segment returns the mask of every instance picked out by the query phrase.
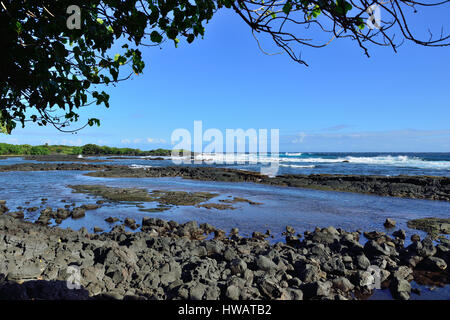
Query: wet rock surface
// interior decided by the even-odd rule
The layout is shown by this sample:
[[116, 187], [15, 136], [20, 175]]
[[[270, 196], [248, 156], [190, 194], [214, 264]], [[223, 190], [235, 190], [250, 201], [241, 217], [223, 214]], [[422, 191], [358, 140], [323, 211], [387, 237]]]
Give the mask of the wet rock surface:
[[417, 219], [411, 220], [407, 222], [408, 227], [414, 229], [421, 230], [434, 235], [441, 234], [450, 234], [450, 218], [435, 218], [431, 217], [429, 218]]
[[[149, 192], [147, 189], [139, 188], [126, 188], [110, 187], [103, 185], [69, 185], [68, 187], [72, 188], [74, 192], [83, 193], [99, 196], [112, 201], [149, 202], [158, 202], [162, 207], [164, 212], [164, 206], [194, 206], [218, 196], [219, 194], [215, 193], [203, 192], [168, 191], [166, 190], [153, 190]], [[86, 205], [81, 206], [86, 210], [99, 208], [99, 205]]]
[[23, 171], [46, 171], [65, 170], [84, 171], [88, 171], [110, 169], [121, 166], [98, 164], [70, 163], [21, 163], [23, 164], [4, 165], [0, 166], [0, 172]]
[[87, 157], [82, 157], [80, 158], [76, 155], [27, 155], [22, 157], [24, 158], [22, 159], [29, 160], [48, 162], [59, 162], [63, 161], [72, 162], [103, 162], [103, 160], [95, 159]]
[[88, 176], [117, 178], [124, 177], [138, 178], [153, 177], [179, 177], [198, 180], [230, 182], [249, 182], [273, 185], [323, 190], [350, 192], [409, 198], [450, 201], [450, 178], [433, 176], [391, 176], [393, 177], [366, 175], [335, 175], [327, 174], [305, 175], [281, 175], [272, 178], [255, 172], [231, 169], [211, 167], [194, 167], [176, 166], [141, 168], [131, 168], [127, 166], [98, 164], [66, 163], [26, 163], [20, 164], [0, 166], [0, 172], [19, 171], [77, 170], [84, 171], [96, 171], [87, 173]]
[[159, 167], [132, 169], [125, 167], [110, 168], [103, 171], [91, 172], [86, 175], [98, 177], [182, 177], [188, 179], [233, 182], [250, 182], [293, 187], [350, 192], [373, 194], [387, 196], [437, 200], [450, 201], [450, 178], [446, 177], [416, 176], [396, 176], [392, 177], [363, 175], [331, 175], [327, 174], [309, 175], [283, 175], [271, 178], [255, 172], [222, 168], [200, 167], [183, 167]]
[[[429, 237], [405, 247], [401, 238], [392, 238], [388, 235], [372, 233], [372, 239], [362, 246], [359, 232], [349, 232], [331, 227], [305, 232], [304, 236], [288, 243], [269, 244], [263, 235], [255, 232], [252, 238], [240, 237], [237, 228], [228, 233], [205, 223], [199, 225], [194, 221], [181, 224], [177, 222], [145, 217], [141, 221], [125, 220], [126, 225], [142, 225], [140, 232], [126, 232], [123, 225], [117, 225], [109, 232], [104, 233], [96, 227], [97, 234], [89, 234], [85, 228], [76, 231], [27, 222], [2, 214], [0, 222], [0, 299], [245, 299], [309, 299], [332, 300], [356, 299], [363, 294], [370, 295], [378, 283], [388, 288], [395, 299], [408, 299], [418, 290], [412, 290], [410, 281], [418, 277], [423, 282], [428, 280], [438, 285], [449, 283], [449, 260], [450, 242], [443, 240], [435, 244]], [[293, 237], [294, 230], [287, 226], [286, 237]]]

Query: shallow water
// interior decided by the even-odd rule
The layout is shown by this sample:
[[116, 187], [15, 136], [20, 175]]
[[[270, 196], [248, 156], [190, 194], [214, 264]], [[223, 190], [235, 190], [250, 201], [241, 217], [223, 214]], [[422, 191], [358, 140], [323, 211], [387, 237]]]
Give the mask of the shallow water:
[[[450, 284], [443, 287], [430, 287], [416, 283], [415, 281], [411, 281], [411, 287], [415, 288], [420, 290], [420, 295], [415, 293], [411, 293], [410, 300], [434, 300], [439, 299], [446, 300], [450, 300]], [[385, 300], [393, 298], [390, 292], [389, 289], [381, 289], [379, 290], [375, 290], [372, 295], [367, 300]]]
[[[406, 229], [408, 243], [411, 234], [417, 233], [424, 237], [425, 233], [407, 228], [406, 222], [411, 219], [427, 217], [450, 217], [450, 202], [384, 197], [351, 193], [313, 190], [246, 183], [233, 183], [191, 180], [179, 178], [109, 178], [89, 177], [78, 171], [33, 171], [29, 172], [0, 172], [0, 199], [7, 200], [7, 205], [13, 212], [18, 206], [27, 207], [43, 207], [61, 208], [68, 204], [74, 203], [78, 206], [95, 202], [100, 199], [86, 194], [72, 192], [68, 185], [73, 184], [102, 184], [115, 187], [137, 187], [155, 190], [206, 191], [221, 194], [217, 198], [213, 198], [210, 202], [214, 202], [231, 197], [241, 197], [263, 204], [254, 206], [246, 203], [231, 204], [236, 210], [221, 210], [182, 206], [174, 207], [167, 211], [152, 213], [139, 211], [135, 203], [115, 203], [105, 202], [100, 209], [86, 211], [86, 217], [77, 220], [67, 219], [59, 226], [65, 228], [69, 227], [75, 230], [85, 227], [92, 233], [94, 225], [108, 231], [113, 226], [103, 220], [110, 216], [115, 216], [122, 220], [128, 217], [133, 218], [139, 223], [144, 216], [184, 222], [192, 220], [209, 223], [228, 232], [232, 228], [238, 227], [241, 235], [250, 236], [253, 231], [265, 232], [269, 229], [273, 235], [270, 242], [283, 241], [281, 234], [287, 225], [293, 226], [298, 233], [318, 227], [332, 226], [350, 231], [362, 230], [367, 231], [377, 230], [391, 233], [395, 230], [387, 230], [382, 226], [386, 218], [392, 218], [397, 221], [397, 228]], [[412, 293], [411, 299], [450, 299], [450, 286], [431, 290], [427, 287], [413, 283], [413, 287], [421, 288], [422, 294], [418, 296]], [[378, 289], [370, 299], [383, 299], [390, 298], [390, 292]], [[39, 210], [31, 213], [25, 212], [26, 220], [36, 220], [40, 214]], [[155, 207], [157, 203], [141, 203], [147, 208]], [[9, 161], [15, 163], [24, 161], [16, 158]], [[41, 198], [48, 198], [44, 205]], [[0, 160], [3, 165], [7, 160]]]
[[[450, 153], [302, 153], [298, 153], [286, 153], [262, 155], [256, 154], [236, 154], [232, 158], [235, 162], [225, 162], [223, 154], [206, 154], [197, 156], [196, 159], [206, 161], [215, 160], [214, 164], [208, 164], [199, 160], [200, 164], [183, 164], [190, 166], [200, 166], [225, 167], [260, 172], [262, 168], [277, 164], [276, 174], [345, 174], [378, 175], [392, 176], [397, 175], [429, 175], [450, 177]], [[166, 160], [149, 160], [144, 157], [123, 157], [123, 159], [107, 159], [111, 157], [94, 157], [94, 159], [102, 159], [103, 163], [133, 166], [166, 166], [175, 164], [167, 157], [162, 157]], [[0, 165], [28, 162], [37, 162], [22, 159], [18, 157], [0, 159]], [[155, 158], [154, 155], [146, 158]]]
[[[130, 217], [139, 222], [144, 215], [182, 222], [193, 220], [209, 223], [227, 231], [234, 227], [238, 227], [242, 235], [249, 235], [254, 231], [264, 232], [269, 228], [275, 236], [273, 240], [281, 240], [281, 233], [287, 224], [293, 226], [299, 233], [319, 227], [335, 226], [348, 230], [384, 230], [383, 223], [387, 217], [397, 220], [397, 227], [406, 229], [408, 238], [413, 233], [425, 234], [419, 231], [407, 228], [406, 222], [411, 219], [427, 217], [448, 217], [450, 213], [450, 202], [396, 198], [340, 192], [322, 191], [244, 183], [207, 182], [177, 178], [107, 178], [89, 177], [75, 171], [39, 171], [35, 172], [8, 172], [0, 173], [0, 199], [7, 200], [8, 207], [13, 211], [18, 206], [30, 207], [42, 205], [41, 198], [48, 198], [47, 205], [55, 209], [74, 202], [78, 205], [92, 203], [99, 199], [86, 194], [74, 193], [66, 185], [73, 184], [102, 184], [115, 187], [141, 187], [150, 190], [159, 189], [166, 190], [203, 191], [219, 193], [220, 197], [212, 198], [211, 203], [231, 196], [241, 197], [263, 203], [259, 205], [250, 205], [246, 203], [234, 203], [235, 210], [221, 210], [182, 206], [174, 207], [167, 211], [154, 213], [140, 212], [134, 203], [105, 203], [100, 209], [88, 211], [85, 218], [77, 220], [67, 219], [60, 226], [77, 229], [84, 225], [91, 231], [95, 225], [107, 230], [110, 226], [103, 220], [109, 216], [116, 216], [120, 218]], [[40, 215], [37, 211], [26, 216], [32, 220]], [[156, 203], [142, 203], [146, 208], [155, 207]], [[67, 203], [61, 203], [62, 198]], [[30, 204], [24, 205], [27, 200]]]

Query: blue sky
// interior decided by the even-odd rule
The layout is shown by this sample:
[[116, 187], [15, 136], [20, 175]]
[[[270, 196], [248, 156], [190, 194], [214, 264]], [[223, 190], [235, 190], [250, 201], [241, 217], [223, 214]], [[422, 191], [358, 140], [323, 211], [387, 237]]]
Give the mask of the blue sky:
[[[161, 48], [142, 48], [146, 66], [144, 74], [109, 88], [111, 107], [91, 106], [82, 113], [83, 120], [93, 116], [102, 119], [101, 127], [87, 128], [76, 134], [63, 134], [50, 127], [44, 128], [31, 125], [25, 129], [17, 128], [11, 136], [0, 135], [0, 142], [39, 144], [45, 143], [82, 145], [88, 143], [146, 149], [171, 146], [170, 141], [171, 132], [179, 127], [193, 131], [193, 120], [203, 120], [203, 128], [232, 129], [280, 129], [280, 151], [425, 151], [450, 152], [450, 48], [426, 48], [405, 42], [396, 55], [390, 48], [370, 47], [371, 58], [367, 58], [354, 42], [343, 40], [334, 41], [323, 49], [302, 48], [302, 57], [308, 62], [309, 68], [293, 62], [286, 54], [267, 56], [260, 51], [247, 26], [230, 10], [221, 10], [207, 26], [205, 38], [196, 40], [193, 44], [181, 43], [177, 49], [169, 42]], [[450, 5], [435, 15], [413, 20], [414, 27], [426, 29], [431, 21], [438, 21], [437, 32], [442, 22], [447, 27]], [[281, 51], [262, 38], [263, 49], [270, 52]]]

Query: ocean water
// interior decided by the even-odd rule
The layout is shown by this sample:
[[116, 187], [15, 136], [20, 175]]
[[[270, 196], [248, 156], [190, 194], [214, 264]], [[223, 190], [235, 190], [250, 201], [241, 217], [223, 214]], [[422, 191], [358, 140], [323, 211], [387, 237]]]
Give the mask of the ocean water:
[[[387, 230], [382, 226], [386, 218], [394, 218], [397, 222], [397, 227], [405, 229], [408, 237], [414, 233], [419, 233], [422, 237], [426, 234], [419, 231], [408, 229], [406, 224], [408, 220], [427, 216], [432, 217], [448, 217], [450, 213], [450, 202], [397, 198], [341, 192], [323, 191], [245, 183], [201, 181], [178, 178], [104, 178], [84, 176], [85, 172], [73, 171], [35, 171], [31, 172], [0, 172], [0, 199], [7, 200], [7, 206], [12, 210], [16, 210], [18, 206], [44, 208], [50, 205], [54, 210], [75, 202], [77, 206], [84, 204], [92, 204], [102, 198], [80, 193], [73, 193], [68, 184], [101, 184], [114, 187], [136, 187], [151, 190], [203, 191], [220, 194], [208, 202], [219, 203], [219, 199], [227, 199], [233, 197], [242, 197], [262, 204], [256, 206], [245, 203], [232, 204], [235, 210], [223, 210], [200, 208], [189, 206], [176, 206], [166, 211], [153, 213], [143, 212], [136, 206], [137, 202], [105, 203], [100, 209], [87, 211], [86, 217], [78, 220], [66, 219], [60, 226], [75, 229], [85, 227], [91, 231], [97, 226], [107, 230], [112, 226], [103, 220], [111, 215], [122, 219], [128, 217], [133, 218], [139, 223], [144, 216], [154, 217], [181, 222], [195, 220], [200, 223], [207, 222], [226, 231], [235, 227], [239, 228], [241, 235], [250, 236], [253, 231], [265, 232], [269, 229], [274, 236], [272, 242], [284, 240], [281, 235], [287, 225], [293, 226], [299, 233], [319, 227], [335, 226], [350, 231], [362, 230], [367, 231], [376, 230], [390, 232], [395, 230]], [[26, 214], [26, 218], [32, 222], [40, 216], [40, 210]], [[156, 207], [157, 203], [145, 203], [140, 203], [146, 208]], [[45, 204], [40, 203], [42, 198], [48, 199]]]
[[[290, 224], [302, 231], [318, 226], [325, 227], [331, 225], [348, 229], [379, 229], [387, 216], [399, 220], [399, 227], [406, 228], [406, 220], [424, 217], [450, 217], [450, 202], [439, 201], [404, 199], [338, 192], [310, 190], [294, 188], [269, 186], [247, 183], [221, 183], [209, 181], [195, 181], [178, 178], [106, 178], [86, 177], [83, 172], [65, 171], [44, 171], [42, 172], [8, 172], [0, 173], [0, 199], [8, 200], [8, 205], [13, 209], [18, 206], [25, 206], [23, 202], [30, 201], [30, 206], [40, 206], [40, 198], [49, 198], [48, 205], [56, 207], [62, 207], [60, 200], [89, 203], [85, 195], [72, 193], [69, 184], [102, 184], [121, 187], [141, 187], [150, 190], [156, 189], [217, 192], [224, 197], [237, 196], [264, 203], [260, 206], [236, 204], [236, 210], [222, 210], [187, 207], [177, 207], [161, 213], [152, 213], [153, 216], [180, 221], [197, 220], [201, 222], [208, 222], [226, 230], [237, 227], [246, 232], [273, 230], [276, 238], [286, 225]], [[188, 164], [192, 166], [216, 166], [258, 171], [272, 162], [279, 165], [279, 174], [337, 173], [344, 174], [374, 174], [390, 176], [401, 174], [416, 175], [437, 175], [450, 177], [450, 153], [416, 153], [412, 154], [374, 153], [302, 153], [298, 152], [272, 155], [238, 154], [234, 159], [242, 162], [212, 164], [208, 164], [210, 159], [224, 160], [223, 154], [200, 154], [196, 158], [200, 164]], [[138, 219], [146, 213], [137, 210], [135, 204], [112, 204], [95, 211], [90, 211], [87, 217], [78, 221], [67, 220], [62, 226], [78, 227], [85, 226], [92, 229], [94, 225], [107, 228], [109, 226], [104, 222], [106, 211], [121, 216], [128, 215]], [[131, 167], [175, 165], [168, 156], [163, 160], [148, 160], [149, 157], [126, 157], [117, 160], [106, 157], [95, 157], [105, 163], [127, 165]], [[0, 159], [0, 165], [30, 162], [19, 157]], [[27, 216], [31, 219], [35, 219], [39, 212]]]
[[[7, 205], [13, 212], [18, 206], [29, 207], [36, 206], [42, 208], [50, 205], [53, 209], [61, 208], [66, 204], [74, 203], [78, 206], [83, 204], [94, 203], [99, 199], [86, 194], [72, 193], [69, 184], [102, 184], [115, 187], [136, 187], [154, 190], [204, 191], [218, 193], [219, 197], [209, 200], [213, 202], [234, 197], [242, 197], [262, 204], [256, 206], [243, 203], [233, 204], [234, 210], [221, 210], [182, 206], [174, 207], [167, 211], [154, 213], [140, 211], [135, 203], [106, 203], [99, 209], [86, 212], [86, 217], [77, 220], [67, 219], [60, 226], [64, 228], [69, 227], [76, 230], [85, 226], [90, 232], [96, 226], [108, 231], [112, 226], [103, 220], [111, 215], [120, 219], [133, 218], [139, 223], [143, 217], [154, 217], [181, 222], [195, 220], [199, 223], [207, 222], [228, 232], [231, 228], [238, 227], [241, 235], [250, 236], [253, 231], [265, 232], [269, 229], [273, 235], [270, 242], [283, 241], [281, 234], [287, 225], [293, 226], [299, 234], [317, 227], [332, 226], [350, 231], [356, 230], [394, 232], [384, 228], [383, 223], [387, 217], [397, 221], [397, 228], [406, 229], [407, 239], [415, 232], [425, 237], [424, 232], [408, 229], [406, 222], [411, 219], [427, 217], [450, 217], [450, 202], [387, 197], [341, 192], [323, 191], [245, 183], [231, 183], [189, 180], [178, 178], [109, 178], [89, 177], [78, 171], [39, 171], [33, 172], [0, 172], [0, 200], [7, 200]], [[450, 177], [450, 153], [385, 153], [281, 153], [277, 155], [260, 155], [242, 154], [235, 158], [245, 163], [230, 163], [208, 164], [204, 162], [212, 159], [221, 160], [222, 155], [203, 155], [196, 157], [202, 164], [188, 164], [193, 166], [202, 165], [216, 166], [257, 171], [275, 161], [279, 166], [279, 174], [313, 174], [318, 173], [396, 175], [434, 175]], [[149, 160], [142, 157], [114, 160], [103, 157], [96, 157], [104, 163], [127, 165], [133, 167], [174, 165], [169, 157], [159, 160]], [[423, 296], [412, 296], [421, 299], [450, 299], [450, 286], [431, 291], [424, 286], [413, 284], [423, 290]], [[0, 159], [0, 165], [29, 162], [20, 158]], [[39, 210], [31, 213], [25, 212], [27, 220], [34, 221], [40, 215]], [[389, 298], [389, 293], [378, 291], [371, 299]], [[157, 203], [141, 203], [147, 208], [155, 207]], [[45, 204], [40, 203], [42, 198], [48, 199]]]
[[[204, 154], [195, 156], [195, 162], [189, 161], [183, 165], [225, 167], [260, 172], [262, 168], [266, 168], [270, 166], [277, 166], [277, 175], [288, 174], [351, 174], [392, 176], [397, 175], [419, 175], [450, 176], [450, 153], [300, 153], [285, 153], [261, 155], [257, 154], [238, 154], [234, 155], [214, 154]], [[97, 157], [107, 163], [113, 163], [137, 167], [146, 166], [161, 166], [174, 165], [170, 157], [163, 157], [165, 160], [147, 160], [155, 157], [135, 157], [131, 159], [110, 160], [106, 157]], [[1, 160], [0, 164], [4, 161], [5, 163], [9, 160]]]
[[[92, 198], [88, 199], [86, 195], [73, 193], [68, 184], [101, 184], [120, 187], [142, 187], [150, 191], [155, 189], [217, 192], [223, 197], [237, 196], [264, 203], [259, 206], [235, 204], [236, 210], [221, 210], [190, 207], [175, 207], [168, 211], [149, 215], [182, 222], [192, 220], [210, 223], [227, 231], [236, 226], [248, 234], [254, 231], [273, 231], [275, 240], [279, 240], [280, 234], [286, 225], [292, 225], [300, 231], [332, 225], [346, 229], [381, 230], [385, 218], [390, 217], [399, 221], [399, 227], [407, 229], [406, 220], [425, 217], [450, 217], [450, 202], [406, 199], [338, 192], [322, 191], [260, 185], [249, 183], [221, 183], [209, 181], [195, 181], [178, 178], [99, 178], [85, 176], [83, 172], [67, 171], [44, 171], [42, 172], [8, 172], [0, 173], [0, 199], [8, 200], [8, 206], [13, 209], [29, 201], [29, 206], [41, 206], [40, 198], [49, 198], [47, 205], [54, 207], [63, 207], [62, 199], [81, 204], [95, 202]], [[344, 174], [374, 174], [391, 176], [400, 174], [417, 175], [437, 175], [450, 177], [450, 153], [416, 153], [412, 154], [372, 153], [300, 153], [269, 155], [241, 154], [234, 157], [243, 163], [230, 163], [208, 164], [209, 159], [224, 160], [223, 154], [206, 154], [195, 157], [201, 164], [188, 164], [192, 166], [216, 166], [257, 171], [275, 161], [279, 166], [279, 174], [337, 173]], [[142, 216], [150, 214], [138, 210], [135, 204], [108, 204], [100, 209], [89, 212], [87, 217], [76, 221], [67, 219], [62, 226], [77, 228], [84, 226], [91, 230], [95, 225], [106, 229], [110, 226], [104, 220], [107, 214], [124, 218], [128, 215], [140, 222]], [[150, 160], [146, 157], [126, 157], [117, 160], [106, 157], [95, 157], [105, 163], [125, 165], [132, 167], [175, 165], [168, 156], [163, 160]], [[0, 165], [30, 162], [19, 157], [0, 159]], [[26, 217], [32, 220], [36, 219], [40, 212], [34, 212]], [[146, 206], [155, 206], [155, 202]], [[211, 201], [217, 202], [218, 198]]]
[[[284, 153], [263, 155], [257, 154], [237, 154], [233, 155], [215, 154], [204, 154], [195, 156], [196, 163], [189, 161], [183, 165], [226, 167], [260, 172], [261, 168], [278, 165], [278, 175], [285, 174], [347, 174], [380, 175], [392, 176], [397, 175], [429, 175], [450, 177], [450, 153], [320, 153], [283, 152]], [[93, 157], [102, 161], [104, 163], [126, 165], [134, 167], [151, 166], [163, 166], [174, 165], [170, 157], [161, 157], [165, 160], [148, 160], [156, 157], [123, 157], [123, 159], [110, 159], [106, 157]], [[38, 162], [19, 158], [0, 158], [0, 165], [4, 165], [28, 162]]]

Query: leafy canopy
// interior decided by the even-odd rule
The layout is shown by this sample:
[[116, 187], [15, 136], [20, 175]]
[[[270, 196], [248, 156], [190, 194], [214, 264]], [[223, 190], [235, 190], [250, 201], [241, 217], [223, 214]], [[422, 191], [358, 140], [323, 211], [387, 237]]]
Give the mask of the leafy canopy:
[[[405, 9], [416, 12], [418, 7], [442, 6], [449, 2], [424, 3], [408, 0], [365, 1], [361, 0], [165, 0], [0, 0], [0, 9], [0, 80], [0, 128], [2, 132], [11, 132], [19, 122], [23, 127], [28, 120], [43, 125], [50, 124], [63, 131], [72, 131], [65, 128], [79, 119], [78, 111], [91, 105], [109, 105], [109, 94], [101, 89], [142, 73], [145, 66], [140, 49], [144, 46], [161, 46], [163, 42], [171, 42], [177, 47], [182, 40], [190, 43], [205, 34], [205, 25], [218, 9], [225, 7], [233, 10], [248, 24], [256, 39], [256, 34], [266, 34], [295, 61], [306, 64], [296, 53], [295, 45], [321, 48], [337, 38], [351, 38], [368, 54], [365, 42], [392, 47], [395, 51], [399, 44], [393, 40], [404, 39], [426, 46], [446, 46], [448, 37], [442, 34], [438, 39], [418, 40], [409, 29]], [[374, 30], [365, 27], [368, 6], [376, 4], [390, 20], [383, 19], [381, 29]], [[69, 29], [67, 7], [77, 5], [81, 10], [81, 29]], [[100, 120], [91, 117], [85, 125], [100, 125]], [[323, 44], [314, 43], [315, 38], [322, 38], [323, 33], [328, 37]], [[301, 33], [310, 31], [315, 32], [312, 38]], [[394, 30], [398, 31], [401, 37], [395, 38]]]
[[[90, 0], [86, 1], [62, 0], [39, 0], [33, 1], [15, 0], [2, 2], [0, 14], [0, 33], [2, 50], [0, 68], [0, 98], [1, 114], [0, 123], [10, 131], [20, 122], [24, 126], [26, 121], [36, 122], [40, 125], [52, 124], [63, 130], [72, 122], [77, 121], [79, 117], [77, 110], [93, 104], [109, 106], [109, 96], [106, 92], [95, 89], [100, 85], [107, 85], [116, 83], [142, 73], [145, 65], [138, 47], [145, 45], [159, 45], [167, 39], [177, 44], [182, 39], [192, 42], [195, 38], [204, 34], [203, 23], [211, 19], [215, 8], [214, 2], [207, 0], [197, 0], [193, 3], [187, 0], [149, 1]], [[81, 10], [81, 29], [69, 29], [66, 24], [69, 15], [65, 12], [70, 5], [78, 5]], [[119, 53], [112, 54], [110, 49], [120, 39], [123, 44]], [[88, 125], [99, 124], [99, 119], [88, 119]]]

